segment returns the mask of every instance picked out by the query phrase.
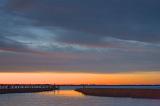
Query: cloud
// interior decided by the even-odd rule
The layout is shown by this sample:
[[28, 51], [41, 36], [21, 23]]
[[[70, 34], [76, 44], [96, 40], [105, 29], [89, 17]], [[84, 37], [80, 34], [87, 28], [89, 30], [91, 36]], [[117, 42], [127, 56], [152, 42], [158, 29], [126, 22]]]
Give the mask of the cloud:
[[[23, 27], [24, 25], [28, 25], [28, 21], [26, 18], [26, 20], [23, 18], [21, 18], [17, 16], [9, 14], [1, 10], [0, 13], [1, 17], [0, 18], [0, 25], [1, 23], [0, 30], [0, 50], [6, 51], [17, 52], [32, 52], [31, 48], [30, 50], [29, 48], [25, 43], [21, 42], [17, 41], [19, 40], [14, 40], [17, 39], [16, 37], [23, 35], [23, 33], [20, 33], [22, 35], [19, 35], [17, 34], [21, 31], [19, 30], [13, 30], [17, 27], [21, 27], [19, 26]], [[15, 39], [13, 39], [11, 38], [15, 38]]]
[[102, 51], [96, 52], [98, 51], [91, 52], [93, 51], [83, 52], [60, 52], [56, 52], [48, 53], [44, 55], [20, 53], [10, 53], [2, 52], [0, 55], [0, 59], [1, 59], [0, 63], [1, 71], [18, 71], [22, 72], [31, 71], [43, 71], [56, 72], [54, 71], [63, 72], [85, 72], [106, 73], [125, 72], [146, 71], [159, 71], [160, 67], [159, 66], [160, 60], [159, 55], [160, 51], [159, 50], [155, 50], [152, 52], [140, 52], [138, 53], [129, 51], [115, 50], [105, 50], [107, 51]]
[[[133, 0], [135, 1], [127, 0], [122, 0], [124, 1], [116, 0], [110, 0], [108, 1], [104, 0], [96, 1], [98, 0], [93, 0], [92, 3], [88, 0], [84, 2], [85, 1], [78, 1], [71, 0], [67, 1], [63, 0], [59, 1], [41, 0], [9, 0], [7, 7], [8, 10], [14, 12], [18, 15], [25, 17], [29, 17], [28, 18], [37, 20], [37, 25], [48, 26], [55, 26], [64, 27], [65, 29], [76, 30], [79, 32], [86, 32], [96, 36], [92, 36], [94, 37], [100, 37], [107, 36], [116, 38], [121, 39], [129, 40], [133, 40], [145, 42], [150, 42], [155, 43], [160, 42], [160, 38], [159, 34], [160, 34], [159, 26], [160, 20], [159, 21], [160, 15], [159, 10], [160, 8], [158, 4], [160, 3], [158, 0], [151, 0], [153, 1], [147, 0]], [[91, 39], [95, 39], [97, 38], [93, 38]]]
[[0, 52], [0, 71], [52, 71], [75, 72], [97, 72], [101, 73], [106, 72], [121, 72], [128, 71], [126, 72], [143, 71], [159, 71], [160, 57], [159, 59], [160, 49], [160, 44], [159, 15], [160, 17], [159, 11], [158, 0], [153, 0], [152, 2], [149, 0], [136, 0], [128, 2], [128, 0], [112, 0], [108, 1], [104, 0], [97, 1], [97, 0], [88, 1], [71, 0], [67, 1], [49, 0], [7, 0], [6, 4], [1, 5], [0, 16], [0, 50], [4, 52]]
[[25, 45], [21, 43], [15, 41], [4, 37], [1, 37], [0, 42], [0, 50], [6, 51], [19, 52], [31, 52], [31, 50], [29, 50], [29, 48]]

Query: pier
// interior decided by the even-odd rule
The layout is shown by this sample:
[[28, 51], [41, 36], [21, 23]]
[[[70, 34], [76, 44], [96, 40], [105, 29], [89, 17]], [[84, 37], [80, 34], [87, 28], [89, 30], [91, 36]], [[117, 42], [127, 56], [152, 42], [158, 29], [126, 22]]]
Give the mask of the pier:
[[47, 91], [58, 90], [59, 88], [59, 86], [48, 84], [1, 84], [0, 87], [0, 94], [13, 93], [25, 93], [40, 92]]

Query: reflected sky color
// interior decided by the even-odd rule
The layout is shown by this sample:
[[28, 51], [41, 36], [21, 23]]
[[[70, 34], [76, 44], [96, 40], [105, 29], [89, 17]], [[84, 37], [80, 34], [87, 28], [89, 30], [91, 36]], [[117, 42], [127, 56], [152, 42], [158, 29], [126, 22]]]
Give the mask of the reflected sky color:
[[122, 98], [102, 97], [88, 96], [77, 95], [76, 91], [59, 91], [62, 93], [58, 94], [54, 94], [54, 92], [35, 93], [19, 94], [10, 94], [0, 95], [0, 105], [3, 106], [160, 106], [160, 102], [159, 100], [145, 99], [140, 99]]
[[82, 93], [74, 91], [75, 90], [59, 90], [61, 91], [57, 91], [45, 92], [38, 93], [40, 94], [48, 96], [64, 96], [69, 97], [67, 96], [72, 97], [83, 97], [84, 95]]

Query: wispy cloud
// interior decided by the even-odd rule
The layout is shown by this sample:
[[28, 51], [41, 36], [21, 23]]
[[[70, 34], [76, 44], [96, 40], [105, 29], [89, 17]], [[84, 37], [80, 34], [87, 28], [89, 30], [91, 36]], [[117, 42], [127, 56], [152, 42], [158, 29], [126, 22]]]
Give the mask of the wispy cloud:
[[28, 18], [37, 20], [37, 24], [39, 25], [50, 26], [58, 26], [73, 30], [76, 30], [93, 34], [97, 35], [94, 37], [107, 36], [114, 37], [116, 38], [128, 40], [133, 40], [147, 42], [159, 42], [160, 38], [159, 34], [160, 34], [159, 28], [160, 22], [159, 17], [160, 19], [160, 15], [159, 10], [160, 8], [158, 4], [160, 3], [158, 0], [133, 0], [135, 1], [127, 0], [120, 1], [118, 0], [112, 0], [106, 1], [102, 0], [98, 1], [94, 0], [92, 2], [92, 4], [90, 0], [85, 1], [81, 1], [77, 0], [76, 1], [72, 0], [67, 1], [63, 0], [59, 1], [41, 0], [9, 0], [7, 7], [6, 5], [6, 10], [8, 7], [8, 11], [14, 12], [18, 15], [25, 17], [29, 17]]
[[[127, 71], [131, 72], [139, 70], [142, 71], [159, 71], [160, 57], [159, 59], [160, 49], [160, 36], [159, 23], [160, 21], [158, 17], [160, 16], [159, 11], [158, 1], [142, 0], [140, 1], [136, 0], [128, 2], [128, 0], [121, 2], [118, 0], [112, 0], [108, 1], [104, 0], [97, 2], [97, 0], [93, 0], [91, 5], [90, 0], [83, 2], [72, 0], [67, 1], [35, 0], [9, 0], [1, 5], [0, 16], [0, 52], [0, 63], [0, 71], [55, 71], [74, 72], [78, 71], [89, 72], [118, 72]], [[143, 7], [141, 3], [144, 3]]]

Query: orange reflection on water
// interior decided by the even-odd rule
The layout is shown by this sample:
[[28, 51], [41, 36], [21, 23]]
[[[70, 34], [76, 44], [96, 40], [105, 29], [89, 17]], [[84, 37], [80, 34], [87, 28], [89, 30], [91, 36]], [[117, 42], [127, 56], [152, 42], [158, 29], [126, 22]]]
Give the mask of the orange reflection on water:
[[84, 95], [82, 93], [74, 91], [75, 90], [57, 90], [57, 91], [43, 92], [38, 94], [40, 94], [48, 96], [64, 96], [77, 97], [83, 97]]
[[62, 90], [55, 92], [55, 95], [68, 96], [85, 96], [81, 93], [77, 92], [73, 90]]

